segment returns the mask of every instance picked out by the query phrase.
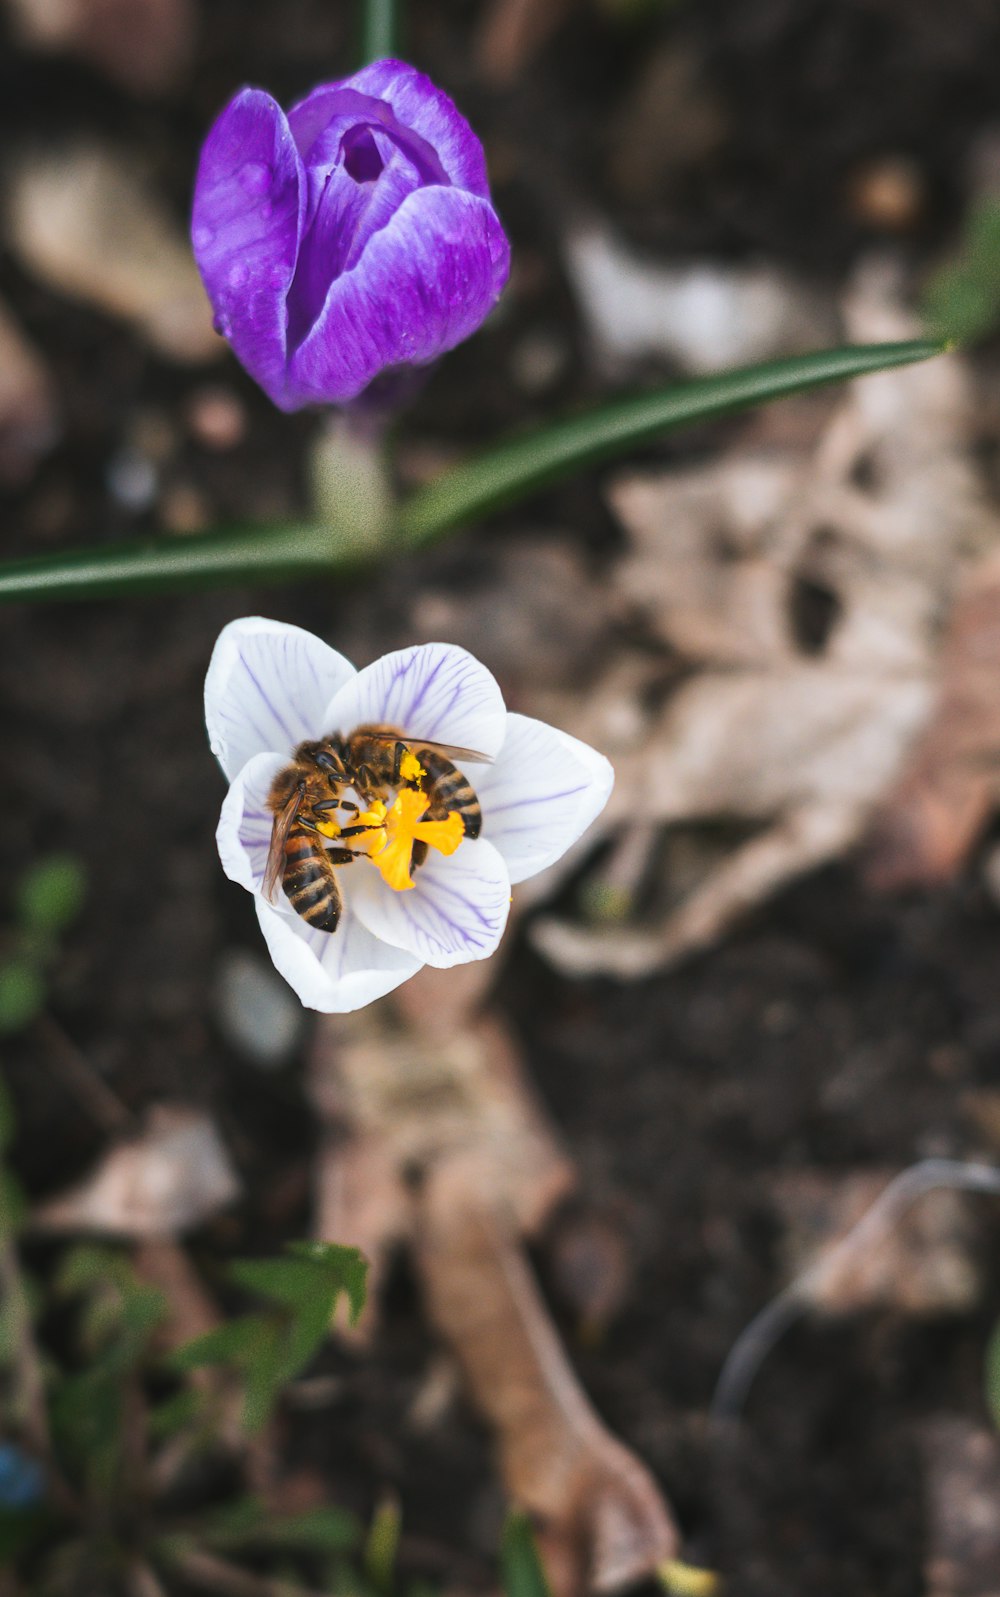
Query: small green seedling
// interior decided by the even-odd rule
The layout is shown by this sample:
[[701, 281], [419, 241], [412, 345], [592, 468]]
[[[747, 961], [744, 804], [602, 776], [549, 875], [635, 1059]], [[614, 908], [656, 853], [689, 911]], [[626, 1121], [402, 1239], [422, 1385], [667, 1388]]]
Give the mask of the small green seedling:
[[59, 940], [78, 918], [86, 896], [86, 874], [80, 861], [69, 855], [49, 855], [37, 861], [24, 875], [16, 887], [13, 906], [14, 920], [0, 946], [6, 945], [0, 960], [0, 1036], [11, 1035], [28, 1027], [44, 1009], [48, 994], [48, 974], [59, 952]]

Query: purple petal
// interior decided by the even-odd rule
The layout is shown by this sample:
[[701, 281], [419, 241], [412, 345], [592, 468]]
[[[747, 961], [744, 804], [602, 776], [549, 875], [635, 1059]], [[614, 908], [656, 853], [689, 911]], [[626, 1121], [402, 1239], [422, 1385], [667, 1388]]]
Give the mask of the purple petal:
[[505, 859], [514, 884], [550, 866], [574, 844], [605, 806], [615, 777], [610, 762], [588, 745], [540, 721], [512, 713], [507, 718], [507, 736], [494, 764], [479, 770], [470, 766], [467, 771], [483, 810], [483, 833]]
[[357, 92], [343, 83], [333, 83], [319, 87], [289, 112], [289, 124], [310, 182], [310, 217], [314, 210], [329, 171], [344, 158], [343, 137], [354, 128], [385, 133], [418, 169], [421, 183], [449, 186], [451, 180], [435, 151], [416, 131], [399, 122], [387, 102]]
[[347, 906], [342, 923], [333, 935], [313, 930], [300, 916], [283, 914], [258, 898], [256, 904], [259, 921], [274, 965], [306, 1007], [329, 1013], [352, 1012], [393, 990], [419, 970], [421, 962], [404, 951], [383, 942], [369, 932]]
[[[345, 132], [337, 145], [348, 145], [343, 161], [328, 171], [311, 220], [303, 236], [295, 278], [289, 296], [289, 346], [293, 351], [308, 334], [323, 309], [332, 281], [354, 266], [374, 233], [386, 226], [405, 198], [424, 182], [420, 172], [388, 134], [356, 124]], [[371, 171], [371, 178], [364, 177], [365, 170]]]
[[472, 334], [499, 298], [509, 271], [509, 244], [489, 202], [454, 189], [424, 187], [408, 195], [387, 225], [370, 238], [358, 263], [332, 283], [326, 303], [311, 332], [289, 360], [288, 391], [294, 405], [318, 402], [344, 403], [360, 394], [384, 367], [427, 364]]
[[414, 875], [415, 887], [400, 893], [391, 889], [374, 869], [365, 869], [351, 885], [351, 902], [354, 912], [376, 936], [432, 966], [444, 968], [489, 956], [499, 944], [510, 910], [510, 879], [501, 855], [486, 840], [466, 840], [450, 858], [431, 850], [426, 861]]
[[399, 60], [388, 59], [376, 62], [346, 80], [318, 88], [295, 108], [290, 117], [304, 156], [311, 130], [318, 132], [335, 96], [352, 92], [388, 104], [397, 126], [418, 136], [434, 154], [450, 184], [485, 199], [489, 193], [485, 161], [481, 143], [451, 99], [415, 68]]
[[196, 181], [192, 223], [194, 253], [221, 333], [229, 340], [240, 361], [280, 408], [290, 408], [285, 389], [286, 337], [286, 298], [295, 271], [306, 197], [303, 168], [284, 113], [268, 93], [245, 88], [216, 120], [205, 144]]
[[433, 642], [390, 653], [365, 668], [341, 688], [326, 706], [323, 719], [328, 730], [349, 733], [357, 726], [372, 723], [394, 726], [415, 742], [422, 739], [469, 748], [491, 758], [501, 749], [506, 731], [507, 716], [499, 686], [486, 667], [459, 646]]
[[287, 759], [300, 741], [321, 736], [329, 729], [324, 723], [323, 712], [331, 697], [356, 675], [354, 667], [319, 638], [297, 627], [257, 616], [231, 622], [221, 633], [214, 650], [205, 683], [205, 712], [211, 747], [228, 778], [233, 779], [250, 757], [265, 752], [279, 752]]

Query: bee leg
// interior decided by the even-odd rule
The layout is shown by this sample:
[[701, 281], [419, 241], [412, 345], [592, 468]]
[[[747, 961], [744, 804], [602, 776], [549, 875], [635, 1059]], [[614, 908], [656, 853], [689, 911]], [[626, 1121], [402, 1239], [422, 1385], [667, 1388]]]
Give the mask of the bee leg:
[[347, 838], [362, 835], [372, 830], [378, 830], [378, 827], [374, 827], [369, 823], [360, 823], [341, 829], [339, 836], [342, 838]]
[[341, 806], [340, 801], [336, 798], [331, 798], [313, 803], [311, 807], [314, 812], [323, 812], [341, 807], [347, 808], [347, 805]]
[[344, 848], [332, 848], [327, 851], [327, 858], [333, 864], [341, 865], [351, 862], [354, 858], [359, 857], [359, 851], [354, 851]]
[[378, 791], [381, 784], [378, 775], [370, 765], [365, 764], [358, 767], [354, 774], [353, 785], [356, 786], [368, 803], [378, 796]]

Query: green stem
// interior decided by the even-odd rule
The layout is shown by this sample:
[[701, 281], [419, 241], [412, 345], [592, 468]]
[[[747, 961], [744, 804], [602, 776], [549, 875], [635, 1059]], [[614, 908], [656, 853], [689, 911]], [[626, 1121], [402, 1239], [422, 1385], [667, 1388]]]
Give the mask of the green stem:
[[395, 56], [398, 50], [398, 35], [396, 9], [396, 0], [362, 0], [362, 30], [361, 51], [362, 63], [366, 65], [380, 59]]
[[514, 503], [572, 471], [603, 461], [671, 430], [836, 381], [924, 360], [945, 351], [945, 341], [925, 339], [902, 343], [844, 347], [688, 381], [612, 403], [513, 440], [456, 467], [410, 496], [401, 508], [397, 523], [400, 540], [417, 547], [456, 527]]

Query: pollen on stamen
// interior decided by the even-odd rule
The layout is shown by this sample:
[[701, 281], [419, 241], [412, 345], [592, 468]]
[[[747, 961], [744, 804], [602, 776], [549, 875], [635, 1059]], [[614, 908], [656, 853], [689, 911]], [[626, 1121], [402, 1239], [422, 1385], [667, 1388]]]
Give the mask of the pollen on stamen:
[[404, 788], [398, 794], [389, 811], [384, 811], [383, 842], [377, 843], [378, 833], [373, 831], [369, 856], [389, 887], [396, 891], [407, 891], [415, 886], [410, 869], [414, 842], [421, 841], [447, 855], [453, 854], [464, 838], [464, 825], [459, 812], [451, 812], [444, 820], [426, 821], [422, 819], [429, 806], [427, 795], [417, 790]]

